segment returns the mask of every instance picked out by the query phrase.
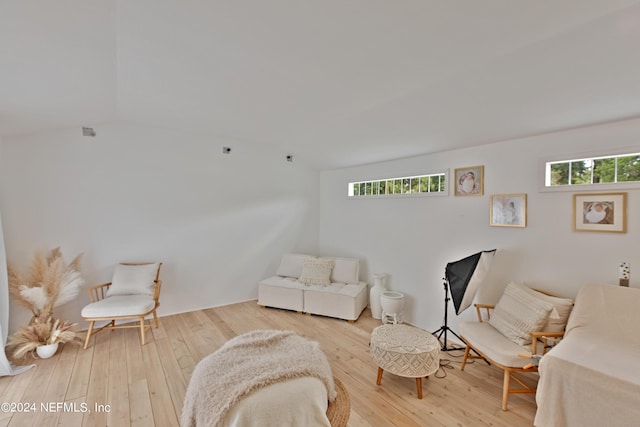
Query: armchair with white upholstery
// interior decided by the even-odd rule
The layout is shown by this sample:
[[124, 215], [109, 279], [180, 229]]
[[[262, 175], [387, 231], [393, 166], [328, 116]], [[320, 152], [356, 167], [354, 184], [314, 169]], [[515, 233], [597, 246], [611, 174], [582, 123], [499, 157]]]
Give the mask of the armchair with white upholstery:
[[[151, 321], [145, 324], [145, 317], [152, 315], [157, 329], [158, 323], [156, 310], [159, 305], [159, 297], [162, 282], [159, 278], [162, 263], [122, 263], [117, 265], [111, 282], [89, 288], [91, 303], [82, 309], [81, 315], [84, 320], [90, 322], [83, 349], [87, 348], [92, 335], [106, 328], [113, 330], [123, 328], [140, 328], [141, 344], [145, 345], [145, 330], [151, 327]], [[94, 331], [95, 321], [108, 321], [108, 323]], [[137, 322], [136, 324], [127, 323], [116, 326], [116, 321]]]

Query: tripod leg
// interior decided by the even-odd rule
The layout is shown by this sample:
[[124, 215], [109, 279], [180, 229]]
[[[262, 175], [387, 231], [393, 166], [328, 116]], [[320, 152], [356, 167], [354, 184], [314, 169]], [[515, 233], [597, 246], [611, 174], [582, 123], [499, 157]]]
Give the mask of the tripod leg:
[[464, 340], [456, 333], [452, 330], [450, 328], [450, 332], [463, 343], [464, 343]]

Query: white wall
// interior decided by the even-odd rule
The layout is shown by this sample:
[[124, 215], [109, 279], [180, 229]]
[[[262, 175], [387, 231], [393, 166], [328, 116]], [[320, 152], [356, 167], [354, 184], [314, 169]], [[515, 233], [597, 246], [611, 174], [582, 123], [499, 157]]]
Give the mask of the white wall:
[[[159, 260], [164, 262], [160, 315], [257, 298], [257, 281], [273, 273], [277, 267], [281, 254], [286, 251], [317, 252], [319, 174], [300, 162], [286, 163], [285, 153], [264, 149], [258, 145], [182, 132], [122, 124], [107, 126], [96, 126], [96, 138], [82, 137], [79, 128], [44, 134], [4, 139], [0, 161], [0, 200], [8, 259], [25, 272], [36, 250], [60, 246], [67, 260], [84, 251], [83, 271], [88, 286], [109, 281], [114, 264], [121, 261]], [[88, 294], [84, 290], [78, 299], [60, 308], [55, 314], [78, 322], [81, 307], [88, 302]], [[29, 312], [13, 303], [10, 330], [29, 320]], [[231, 146], [232, 154], [222, 154], [222, 146]]]
[[[572, 232], [572, 192], [539, 192], [539, 159], [549, 156], [621, 149], [640, 152], [640, 119], [494, 144], [479, 147], [321, 173], [319, 249], [321, 253], [360, 257], [366, 261], [365, 275], [370, 284], [374, 272], [390, 273], [389, 287], [407, 294], [407, 321], [429, 330], [435, 330], [442, 324], [444, 305], [443, 275], [445, 264], [484, 249], [498, 248], [488, 280], [476, 297], [483, 302], [496, 302], [508, 281], [515, 280], [563, 296], [574, 297], [582, 284], [593, 282], [617, 283], [619, 261], [631, 262], [631, 286], [638, 287], [640, 283], [640, 254], [638, 241], [640, 202], [640, 190], [628, 190], [628, 233]], [[347, 199], [347, 183], [353, 181], [422, 174], [475, 165], [485, 165], [485, 195], [481, 197], [445, 197]], [[493, 227], [489, 226], [489, 202], [490, 194], [526, 193], [528, 198], [527, 228]], [[474, 316], [473, 310], [466, 310], [459, 318], [450, 310], [450, 323], [455, 329], [458, 319], [468, 319]]]

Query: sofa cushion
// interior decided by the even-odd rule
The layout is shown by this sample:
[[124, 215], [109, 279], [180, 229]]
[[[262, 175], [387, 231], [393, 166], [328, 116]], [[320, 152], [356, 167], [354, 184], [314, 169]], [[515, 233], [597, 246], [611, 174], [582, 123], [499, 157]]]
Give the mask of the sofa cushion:
[[326, 286], [320, 285], [310, 285], [305, 287], [305, 291], [326, 293], [327, 294], [342, 295], [350, 297], [356, 297], [361, 291], [364, 286], [366, 289], [366, 284], [362, 282], [358, 283], [347, 284], [341, 283], [332, 283]]
[[506, 288], [494, 310], [489, 321], [491, 325], [506, 337], [518, 345], [525, 345], [531, 343], [531, 332], [540, 331], [547, 321], [554, 305], [537, 297], [537, 292], [523, 285], [518, 284], [511, 282]]
[[299, 282], [307, 284], [326, 285], [332, 284], [330, 278], [332, 269], [335, 262], [327, 259], [306, 259], [303, 264], [303, 268], [300, 276], [298, 280]]
[[331, 283], [359, 283], [359, 259], [353, 258], [322, 257], [321, 259], [327, 259], [334, 262], [334, 266], [331, 275]]
[[282, 256], [281, 262], [276, 272], [277, 276], [292, 277], [297, 278], [301, 275], [303, 267], [304, 261], [307, 259], [315, 259], [315, 257], [307, 255], [299, 254], [295, 254], [287, 253]]
[[277, 307], [301, 312], [304, 306], [303, 297], [305, 285], [297, 281], [297, 278], [277, 276], [273, 276], [263, 280], [258, 283], [258, 304], [264, 306]]
[[263, 285], [280, 287], [284, 288], [301, 289], [305, 288], [305, 285], [299, 282], [298, 282], [297, 278], [277, 276], [273, 276], [258, 282], [259, 285]]
[[347, 284], [341, 283], [333, 283], [329, 286], [309, 285], [304, 285], [304, 312], [349, 320], [356, 320], [367, 305], [368, 288], [365, 282]]
[[508, 339], [490, 324], [486, 322], [461, 322], [458, 327], [461, 336], [477, 350], [499, 364], [510, 367], [523, 367], [532, 361], [530, 359], [519, 357], [518, 354], [530, 354], [531, 348], [521, 346]]

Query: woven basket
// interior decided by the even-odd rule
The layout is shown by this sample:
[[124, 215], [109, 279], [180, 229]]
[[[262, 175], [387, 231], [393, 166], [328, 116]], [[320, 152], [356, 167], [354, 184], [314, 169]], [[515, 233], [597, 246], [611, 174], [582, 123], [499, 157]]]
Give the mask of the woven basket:
[[334, 377], [334, 381], [337, 393], [337, 397], [333, 402], [329, 403], [326, 414], [332, 427], [346, 427], [350, 414], [350, 399], [347, 391], [341, 381]]

